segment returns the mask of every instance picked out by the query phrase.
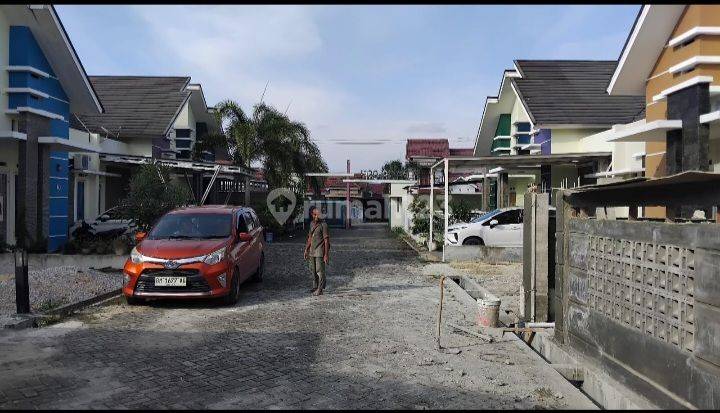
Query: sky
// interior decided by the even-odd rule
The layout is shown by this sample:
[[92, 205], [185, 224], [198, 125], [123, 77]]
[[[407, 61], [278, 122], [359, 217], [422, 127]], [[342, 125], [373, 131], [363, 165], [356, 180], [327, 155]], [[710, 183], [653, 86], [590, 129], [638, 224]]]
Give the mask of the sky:
[[452, 147], [473, 147], [486, 96], [497, 94], [503, 69], [512, 68], [514, 59], [617, 59], [640, 6], [636, 5], [474, 6], [180, 6], [110, 5], [104, 6], [62, 5], [55, 6], [88, 75], [130, 75], [191, 76], [191, 83], [201, 83], [209, 106], [226, 99], [236, 100], [248, 113], [266, 91], [263, 100], [306, 124], [332, 172], [344, 171], [349, 158], [353, 172], [380, 168], [386, 160], [403, 159], [407, 138], [448, 138]]

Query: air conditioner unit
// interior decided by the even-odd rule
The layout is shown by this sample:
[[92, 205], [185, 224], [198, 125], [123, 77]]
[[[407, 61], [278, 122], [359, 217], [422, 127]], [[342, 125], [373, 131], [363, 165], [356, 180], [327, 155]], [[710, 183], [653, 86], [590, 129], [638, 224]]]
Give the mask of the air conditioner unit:
[[78, 170], [88, 170], [90, 166], [90, 156], [88, 155], [76, 154], [73, 157], [73, 169]]

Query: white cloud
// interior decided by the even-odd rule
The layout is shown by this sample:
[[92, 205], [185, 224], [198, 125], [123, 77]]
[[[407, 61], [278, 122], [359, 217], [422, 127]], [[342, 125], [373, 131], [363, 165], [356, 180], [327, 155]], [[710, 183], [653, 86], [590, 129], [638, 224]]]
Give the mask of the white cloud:
[[447, 129], [444, 122], [417, 122], [408, 126], [405, 130], [408, 134], [413, 135], [441, 135], [447, 132]]
[[247, 112], [258, 102], [268, 80], [269, 84], [263, 101], [283, 111], [288, 107], [288, 115], [305, 123], [314, 131], [316, 125], [332, 125], [348, 104], [349, 97], [339, 86], [322, 79], [292, 79], [281, 69], [304, 63], [312, 54], [320, 51], [323, 45], [319, 29], [310, 8], [287, 6], [134, 6], [133, 10], [146, 22], [153, 32], [155, 48], [162, 59], [171, 59], [177, 66], [175, 72], [190, 74], [193, 82], [202, 83], [209, 105], [228, 98], [238, 101]]
[[269, 58], [273, 59], [302, 56], [320, 49], [322, 43], [319, 32], [308, 9], [294, 6], [164, 6], [135, 6], [134, 10], [154, 29], [161, 38], [163, 44], [170, 48], [180, 57], [217, 68], [227, 63], [247, 62], [251, 64]]

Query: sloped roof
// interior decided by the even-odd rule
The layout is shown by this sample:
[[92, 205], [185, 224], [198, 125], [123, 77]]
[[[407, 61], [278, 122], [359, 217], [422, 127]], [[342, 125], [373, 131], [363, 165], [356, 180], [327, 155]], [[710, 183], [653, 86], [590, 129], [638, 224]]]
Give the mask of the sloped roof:
[[4, 17], [4, 24], [12, 26], [23, 26], [29, 28], [43, 55], [47, 59], [63, 89], [69, 98], [70, 109], [99, 113], [103, 111], [103, 107], [96, 92], [90, 83], [81, 61], [53, 5], [3, 4], [0, 8], [0, 12]]
[[90, 76], [89, 78], [105, 109], [105, 114], [78, 113], [71, 117], [71, 127], [81, 130], [88, 129], [92, 132], [105, 135], [103, 127], [115, 138], [121, 140], [125, 138], [155, 138], [165, 136], [172, 123], [192, 93], [186, 87], [190, 81], [189, 77], [116, 76], [115, 76]]
[[612, 125], [631, 122], [645, 109], [644, 96], [611, 96], [605, 91], [617, 65], [616, 61], [565, 60], [518, 60], [514, 62], [523, 77], [512, 79], [513, 85], [535, 125], [596, 125], [600, 127], [608, 127]]
[[415, 157], [444, 158], [448, 156], [450, 152], [449, 147], [449, 143], [447, 139], [408, 139], [406, 145], [406, 160]]

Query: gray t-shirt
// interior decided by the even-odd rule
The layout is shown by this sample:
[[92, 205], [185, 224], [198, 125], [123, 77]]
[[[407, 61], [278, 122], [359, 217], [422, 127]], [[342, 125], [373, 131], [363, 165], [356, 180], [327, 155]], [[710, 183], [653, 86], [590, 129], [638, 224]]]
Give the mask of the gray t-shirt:
[[323, 221], [318, 224], [312, 222], [310, 232], [311, 243], [310, 247], [309, 256], [314, 257], [324, 257], [324, 240], [329, 237], [327, 226], [327, 224]]

